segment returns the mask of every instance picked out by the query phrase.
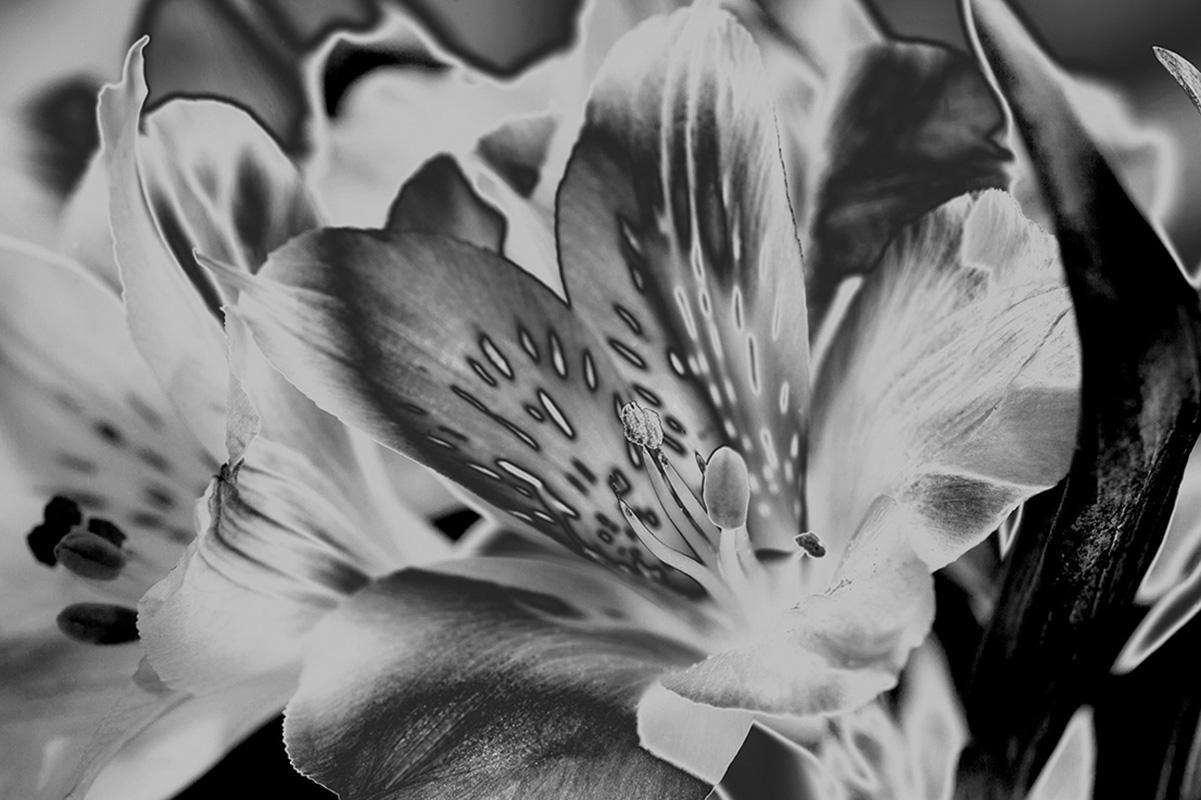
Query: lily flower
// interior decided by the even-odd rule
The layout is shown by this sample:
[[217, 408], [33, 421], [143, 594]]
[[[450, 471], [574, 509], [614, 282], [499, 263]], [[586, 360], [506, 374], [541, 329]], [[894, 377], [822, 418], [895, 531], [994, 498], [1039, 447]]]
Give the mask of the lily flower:
[[[245, 383], [230, 406], [228, 344], [214, 305], [220, 295], [191, 260], [191, 248], [200, 246], [253, 270], [269, 250], [320, 220], [299, 171], [244, 111], [215, 100], [173, 101], [148, 116], [140, 113], [146, 90], [139, 60], [128, 94], [112, 89], [101, 120], [106, 151], [84, 174], [73, 173], [74, 193], [57, 193], [38, 218], [37, 243], [6, 235], [0, 242], [0, 267], [9, 286], [0, 309], [0, 366], [7, 372], [0, 395], [0, 422], [17, 467], [11, 486], [27, 486], [29, 495], [7, 508], [6, 518], [25, 529], [10, 539], [24, 553], [6, 560], [0, 728], [4, 756], [0, 794], [22, 798], [76, 796], [162, 797], [173, 793], [284, 705], [295, 679], [254, 672], [247, 680], [207, 693], [170, 690], [144, 661], [135, 610], [146, 591], [163, 579], [192, 543], [196, 532], [194, 504], [230, 455], [225, 416], [233, 412], [244, 427], [251, 395], [270, 420], [239, 480], [238, 512], [311, 534], [319, 517], [309, 502], [300, 518], [278, 498], [300, 495], [299, 483], [328, 500], [321, 510], [355, 532], [344, 545], [314, 536], [310, 548], [333, 550], [383, 572], [449, 552], [440, 534], [395, 496], [396, 480], [442, 504], [446, 491], [370, 447], [360, 448], [343, 428], [283, 384]], [[227, 512], [200, 551], [228, 585], [227, 565], [253, 553], [254, 536], [239, 533], [236, 515]], [[350, 590], [367, 579], [348, 569], [338, 575], [317, 574], [318, 590], [286, 607], [300, 617], [331, 606], [320, 581]], [[361, 542], [357, 529], [383, 529], [381, 517], [407, 531], [405, 541]], [[188, 127], [224, 134], [198, 141]], [[109, 231], [110, 212], [118, 231], [116, 257]], [[292, 561], [292, 569], [307, 578], [306, 563]], [[77, 153], [80, 170], [90, 154]]]
[[[486, 555], [376, 579], [317, 625], [286, 720], [286, 739], [296, 767], [343, 795], [704, 796], [721, 775], [754, 721], [787, 730], [799, 721], [858, 708], [893, 686], [910, 650], [926, 638], [932, 614], [931, 573], [985, 538], [1025, 499], [1065, 473], [1076, 435], [1078, 366], [1072, 314], [1052, 237], [1025, 219], [1013, 198], [995, 190], [956, 197], [922, 216], [891, 239], [842, 313], [825, 315], [810, 357], [805, 278], [795, 220], [818, 209], [791, 209], [771, 96], [756, 45], [730, 15], [706, 4], [648, 21], [621, 39], [600, 69], [556, 199], [555, 232], [563, 297], [496, 253], [432, 232], [326, 229], [292, 240], [254, 274], [206, 261], [239, 295], [234, 312], [274, 367], [326, 412], [458, 483], [507, 529], [557, 543], [539, 557]], [[177, 648], [197, 659], [205, 645], [157, 627], [151, 650]]]

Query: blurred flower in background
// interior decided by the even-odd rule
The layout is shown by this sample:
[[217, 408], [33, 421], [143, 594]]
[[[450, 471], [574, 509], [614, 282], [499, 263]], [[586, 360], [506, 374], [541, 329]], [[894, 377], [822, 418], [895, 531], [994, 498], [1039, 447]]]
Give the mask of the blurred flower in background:
[[[486, 489], [464, 480], [469, 497], [322, 411], [273, 371], [291, 356], [257, 350], [261, 319], [225, 315], [272, 252], [293, 237], [329, 224], [441, 233], [502, 254], [562, 296], [562, 183], [598, 72], [611, 47], [640, 20], [682, 3], [464, 2], [158, 2], [104, 4], [26, 0], [0, 9], [0, 134], [6, 191], [0, 203], [0, 334], [7, 527], [0, 553], [0, 793], [7, 797], [167, 797], [225, 758], [181, 797], [201, 797], [243, 788], [246, 773], [281, 782], [291, 797], [327, 794], [295, 776], [282, 753], [278, 720], [227, 753], [282, 708], [295, 690], [310, 631], [320, 630], [289, 730], [298, 765], [339, 788], [389, 787], [387, 796], [442, 796], [390, 760], [365, 777], [368, 743], [398, 726], [364, 716], [375, 701], [360, 694], [382, 676], [390, 702], [410, 703], [395, 643], [416, 637], [438, 671], [465, 664], [520, 616], [525, 644], [493, 655], [538, 664], [538, 629], [596, 625], [574, 595], [628, 597], [546, 546], [477, 518]], [[834, 329], [871, 288], [876, 259], [906, 264], [906, 246], [926, 256], [923, 228], [889, 248], [891, 237], [952, 197], [1013, 181], [1022, 212], [1049, 230], [1064, 222], [1045, 155], [1009, 131], [971, 57], [889, 39], [893, 34], [965, 44], [954, 3], [883, 1], [868, 15], [849, 2], [728, 2], [758, 43], [775, 107], [819, 357], [847, 369]], [[789, 786], [796, 797], [947, 797], [954, 791], [957, 754], [969, 741], [971, 658], [1006, 591], [1000, 565], [1022, 525], [1017, 514], [974, 549], [1016, 503], [1055, 482], [1066, 470], [1075, 415], [1065, 403], [1045, 431], [1031, 424], [1048, 407], [1042, 399], [1012, 419], [1012, 463], [973, 461], [940, 485], [881, 481], [960, 540], [919, 556], [937, 572], [934, 635], [903, 667], [912, 635], [897, 655], [887, 599], [869, 622], [839, 610], [838, 647], [823, 629], [799, 637], [852, 675], [888, 649], [883, 698], [834, 717], [760, 717], [727, 772], [720, 750], [736, 751], [751, 722], [702, 715], [666, 734], [643, 723], [641, 743], [737, 798]], [[1151, 43], [1194, 54], [1201, 17], [1185, 3], [1095, 4], [1084, 18], [1065, 3], [1019, 3], [1052, 49], [1081, 74], [1054, 73], [1068, 105], [1152, 221], [1164, 228], [1186, 264], [1197, 264], [1201, 244], [1186, 212], [1201, 186], [1196, 113], [1152, 56]], [[1119, 667], [1132, 672], [1195, 612], [1196, 470], [1138, 600], [1154, 607]], [[816, 430], [810, 490], [825, 498], [875, 485], [855, 465], [893, 463], [887, 443], [902, 423], [879, 423], [849, 402], [824, 415], [836, 448]], [[501, 770], [506, 719], [501, 700], [467, 707], [477, 718], [446, 721], [460, 695], [404, 712], [437, 728], [405, 745], [437, 750], [444, 765]], [[1115, 712], [1082, 710], [1039, 762], [1031, 797], [1088, 797], [1099, 735]], [[833, 574], [829, 596], [857, 580], [852, 594], [901, 564], [872, 551]], [[1072, 364], [1035, 357], [1014, 382], [1032, 394], [1063, 391]], [[539, 577], [458, 562], [445, 582], [403, 569], [453, 555], [500, 557]], [[987, 212], [941, 209], [979, 239], [1019, 229], [986, 198]], [[657, 615], [678, 601], [655, 595], [648, 634], [690, 641], [682, 667], [709, 649]], [[594, 753], [541, 751], [537, 769], [568, 783]], [[380, 398], [382, 384], [339, 413], [396, 447], [361, 410]], [[820, 501], [806, 509], [823, 533], [860, 522], [823, 511]], [[881, 319], [923, 282], [908, 276], [881, 300]], [[328, 409], [329, 397], [294, 364], [284, 372]], [[619, 673], [632, 648], [628, 641], [597, 656]], [[591, 717], [565, 739], [578, 749], [596, 735]], [[804, 539], [804, 553], [843, 548], [843, 539]], [[636, 732], [604, 716], [612, 742]], [[575, 418], [543, 400], [542, 421]], [[604, 681], [583, 662], [587, 698]], [[832, 572], [810, 557], [810, 587]], [[731, 684], [695, 693], [716, 706]], [[663, 779], [686, 796], [698, 789], [680, 776]], [[352, 375], [393, 374], [378, 360]], [[400, 444], [397, 448], [438, 467], [438, 459]], [[695, 502], [683, 518], [715, 516]], [[863, 403], [871, 376], [852, 385]], [[719, 584], [735, 584], [728, 557]], [[443, 302], [444, 321], [466, 310]], [[916, 301], [914, 322], [936, 304]], [[504, 355], [481, 351], [503, 373]], [[745, 691], [755, 669], [739, 665]], [[448, 642], [471, 628], [482, 638]], [[338, 694], [351, 673], [356, 692]]]

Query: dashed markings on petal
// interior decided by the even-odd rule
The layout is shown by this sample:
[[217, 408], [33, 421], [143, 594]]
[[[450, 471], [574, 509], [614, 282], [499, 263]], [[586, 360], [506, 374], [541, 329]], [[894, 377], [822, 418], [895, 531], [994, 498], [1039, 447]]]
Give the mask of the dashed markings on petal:
[[490, 337], [485, 334], [480, 337], [480, 346], [485, 355], [497, 370], [507, 378], [511, 380], [514, 374], [511, 366], [508, 361], [497, 347]]
[[[631, 536], [620, 536], [596, 522], [596, 511], [620, 523], [615, 492], [641, 510], [654, 502], [645, 481], [629, 472], [642, 466], [626, 449], [616, 411], [630, 396], [606, 348], [557, 296], [493, 255], [459, 242], [419, 233], [328, 230], [302, 237], [286, 247], [242, 290], [241, 311], [273, 363], [321, 406], [461, 484], [510, 518], [551, 536], [573, 549], [634, 573], [664, 574]], [[636, 396], [665, 405], [669, 402], [647, 383]], [[337, 259], [338, 277], [317, 267], [327, 259]], [[306, 357], [295, 361], [293, 354], [314, 349], [321, 371]], [[603, 476], [615, 476], [609, 491], [599, 487]], [[279, 303], [304, 305], [282, 314]], [[656, 515], [642, 517], [653, 527]]]

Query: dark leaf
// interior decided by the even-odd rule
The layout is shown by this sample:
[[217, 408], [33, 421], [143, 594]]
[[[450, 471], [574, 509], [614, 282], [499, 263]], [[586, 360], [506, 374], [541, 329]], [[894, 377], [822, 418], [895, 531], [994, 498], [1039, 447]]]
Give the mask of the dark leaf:
[[1016, 126], [1039, 167], [1043, 188], [1050, 202], [1080, 330], [1083, 364], [1081, 434], [1070, 474], [1052, 494], [1030, 509], [1013, 546], [996, 616], [980, 650], [967, 709], [975, 745], [961, 763], [961, 797], [1022, 797], [1050, 755], [1073, 712], [1097, 689], [1130, 631], [1123, 621], [1166, 529], [1187, 457], [1201, 426], [1198, 344], [1201, 322], [1197, 296], [1166, 246], [1130, 200], [1069, 109], [1052, 64], [1001, 0], [972, 0], [968, 23], [1011, 109]]

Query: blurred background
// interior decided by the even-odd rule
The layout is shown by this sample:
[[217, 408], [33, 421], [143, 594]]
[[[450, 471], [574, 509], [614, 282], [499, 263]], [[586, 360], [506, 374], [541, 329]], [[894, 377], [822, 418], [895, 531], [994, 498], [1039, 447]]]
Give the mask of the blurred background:
[[[0, 119], [18, 114], [52, 82], [88, 75], [77, 92], [53, 95], [55, 106], [40, 115], [56, 137], [95, 138], [90, 89], [117, 77], [125, 47], [141, 33], [152, 33], [159, 53], [170, 52], [174, 64], [206, 63], [206, 71], [155, 66], [155, 47], [150, 52], [154, 93], [202, 93], [218, 86], [253, 108], [288, 148], [303, 148], [299, 60], [333, 22], [364, 26], [374, 18], [370, 0], [102, 0], [2, 0], [0, 16]], [[1187, 267], [1201, 263], [1201, 227], [1192, 220], [1193, 209], [1201, 206], [1201, 117], [1152, 54], [1152, 45], [1165, 46], [1201, 63], [1201, 3], [1191, 0], [1017, 0], [1051, 50], [1072, 70], [1107, 82], [1121, 91], [1138, 119], [1161, 127], [1172, 140], [1180, 158], [1173, 171], [1175, 194], [1164, 223]], [[510, 72], [570, 36], [578, 0], [404, 0], [437, 35], [475, 53], [479, 63], [498, 73]], [[253, 736], [179, 798], [243, 797], [269, 785], [273, 797], [332, 797], [291, 770], [282, 749], [278, 719]], [[956, 0], [877, 0], [873, 7], [894, 33], [962, 45]], [[327, 99], [335, 98], [346, 85], [387, 59], [363, 53], [345, 53], [327, 80]], [[16, 155], [0, 147], [0, 162]], [[251, 63], [255, 80], [244, 80]]]

